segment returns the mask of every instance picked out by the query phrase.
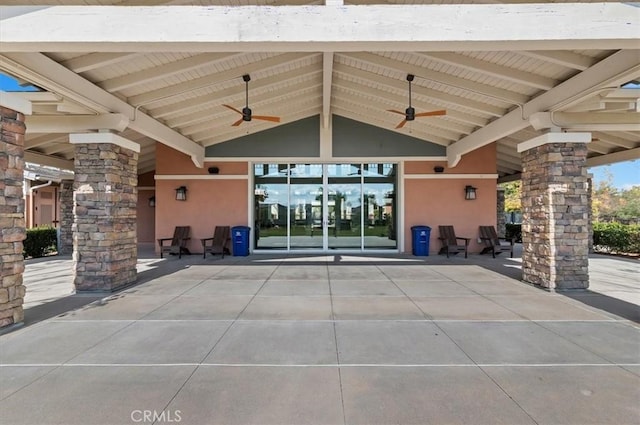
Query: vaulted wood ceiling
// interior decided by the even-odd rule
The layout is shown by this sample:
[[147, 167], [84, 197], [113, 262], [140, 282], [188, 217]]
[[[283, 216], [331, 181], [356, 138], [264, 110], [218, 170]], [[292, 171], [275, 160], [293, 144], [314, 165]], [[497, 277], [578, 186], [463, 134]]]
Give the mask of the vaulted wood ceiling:
[[[71, 51], [19, 52], [3, 49], [0, 41], [0, 71], [43, 87], [44, 92], [20, 94], [32, 102], [34, 114], [26, 120], [32, 127], [26, 138], [27, 160], [61, 166], [73, 158], [74, 150], [68, 139], [68, 128], [75, 128], [64, 117], [92, 116], [108, 113], [122, 113], [124, 105], [130, 107], [124, 117], [130, 122], [120, 135], [141, 145], [139, 172], [155, 169], [155, 138], [135, 125], [136, 120], [154, 120], [168, 132], [204, 147], [315, 115], [321, 115], [324, 120], [335, 114], [446, 146], [463, 141], [507, 116], [518, 114], [526, 121], [536, 112], [542, 127], [536, 129], [528, 124], [497, 138], [498, 172], [503, 177], [521, 172], [520, 155], [516, 149], [518, 144], [539, 135], [551, 126], [569, 130], [592, 131], [593, 141], [588, 145], [591, 166], [640, 157], [640, 132], [636, 124], [640, 89], [620, 89], [620, 84], [640, 77], [640, 55], [635, 66], [617, 74], [616, 87], [594, 78], [592, 87], [569, 99], [562, 99], [550, 110], [527, 110], [527, 104], [546, 94], [549, 98], [564, 83], [612, 59], [619, 49], [511, 50], [396, 51], [390, 50], [313, 52], [309, 51], [242, 51], [240, 42], [238, 52], [216, 51], [95, 51]], [[312, 5], [320, 2], [292, 1], [220, 1], [202, 2], [128, 1], [48, 1], [19, 2], [37, 5], [64, 4], [135, 5], [139, 4], [258, 5]], [[231, 127], [240, 116], [221, 105], [244, 106], [245, 89], [242, 74], [251, 74], [249, 101], [255, 115], [280, 115], [282, 124], [258, 121]], [[441, 109], [447, 109], [447, 116], [416, 119], [401, 129], [393, 129], [403, 117], [386, 111], [390, 109], [404, 110], [408, 103], [407, 73], [416, 75], [412, 89], [413, 105], [418, 112]], [[344, 4], [388, 4], [475, 3], [454, 1], [376, 1], [362, 0]], [[80, 85], [69, 87], [76, 77], [93, 87], [87, 89]], [[47, 117], [59, 118], [57, 127]]]

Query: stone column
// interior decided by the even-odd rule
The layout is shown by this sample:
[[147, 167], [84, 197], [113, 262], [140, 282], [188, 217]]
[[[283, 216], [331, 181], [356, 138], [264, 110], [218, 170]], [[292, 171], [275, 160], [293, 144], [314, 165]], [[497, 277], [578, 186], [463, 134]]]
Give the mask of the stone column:
[[74, 204], [73, 195], [73, 181], [63, 181], [60, 185], [60, 200], [59, 198], [61, 215], [60, 220], [60, 245], [57, 252], [61, 255], [68, 255], [73, 253], [73, 236], [72, 227], [74, 219], [73, 208]]
[[497, 228], [496, 230], [499, 237], [504, 238], [506, 234], [506, 229], [505, 206], [505, 190], [499, 187], [497, 190]]
[[24, 141], [25, 127], [23, 114], [0, 105], [0, 269], [1, 273], [0, 298], [0, 328], [21, 323], [24, 319], [23, 303], [26, 290], [23, 284], [24, 261], [23, 252], [23, 241], [26, 236], [24, 213], [23, 175], [24, 163]]
[[[77, 291], [112, 291], [135, 282], [136, 278], [137, 248], [136, 222], [137, 186], [137, 166], [139, 145], [111, 133], [70, 134], [70, 143], [75, 144], [74, 213], [73, 236], [74, 282]], [[113, 143], [100, 143], [105, 140]]]
[[553, 290], [588, 288], [588, 209], [586, 164], [587, 148], [585, 143], [549, 143], [526, 150], [522, 154], [523, 255], [523, 280]]
[[594, 253], [594, 246], [593, 248], [594, 243], [593, 222], [593, 179], [591, 175], [587, 180], [588, 188], [587, 194], [588, 202], [588, 245], [589, 253]]

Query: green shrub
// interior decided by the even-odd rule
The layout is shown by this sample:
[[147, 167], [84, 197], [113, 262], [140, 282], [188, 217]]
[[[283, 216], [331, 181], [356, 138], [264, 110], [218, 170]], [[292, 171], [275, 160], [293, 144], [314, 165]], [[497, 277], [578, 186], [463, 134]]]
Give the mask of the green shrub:
[[49, 227], [38, 227], [31, 229], [27, 229], [26, 234], [26, 238], [24, 242], [24, 249], [23, 254], [25, 258], [30, 257], [34, 258], [43, 257], [45, 254], [56, 251], [57, 247], [57, 232], [55, 228]]
[[505, 238], [510, 239], [514, 239], [515, 242], [521, 243], [522, 241], [522, 225], [520, 224], [515, 224], [507, 223], [506, 226], [505, 234]]
[[593, 226], [594, 249], [598, 251], [624, 253], [640, 253], [640, 225], [627, 225], [615, 222], [611, 223], [604, 223], [596, 222]]

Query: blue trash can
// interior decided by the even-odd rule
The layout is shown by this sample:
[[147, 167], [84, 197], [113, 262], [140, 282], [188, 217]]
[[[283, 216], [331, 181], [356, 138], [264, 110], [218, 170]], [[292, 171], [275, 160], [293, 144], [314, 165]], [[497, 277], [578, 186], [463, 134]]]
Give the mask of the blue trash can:
[[250, 232], [251, 228], [246, 226], [236, 226], [231, 228], [231, 232], [233, 244], [233, 256], [249, 256], [249, 242]]
[[430, 234], [431, 228], [427, 226], [414, 226], [411, 228], [412, 234], [412, 254], [416, 256], [429, 256], [429, 248]]

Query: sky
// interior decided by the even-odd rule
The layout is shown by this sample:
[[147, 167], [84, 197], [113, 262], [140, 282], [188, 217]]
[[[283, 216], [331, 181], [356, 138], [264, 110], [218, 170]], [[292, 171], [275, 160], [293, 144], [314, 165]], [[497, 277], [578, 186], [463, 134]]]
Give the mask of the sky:
[[[593, 174], [594, 185], [601, 181], [606, 181], [610, 174], [613, 178], [613, 186], [619, 189], [628, 189], [634, 186], [640, 186], [640, 160], [629, 161], [603, 166], [589, 168], [589, 173]], [[0, 89], [7, 91], [37, 91], [37, 88], [30, 86], [22, 87], [12, 78], [0, 73]]]
[[31, 85], [27, 86], [20, 86], [18, 82], [14, 79], [1, 73], [0, 74], [0, 89], [8, 92], [17, 91], [37, 91], [38, 89]]
[[609, 165], [594, 167], [590, 167], [587, 171], [593, 175], [594, 185], [601, 181], [606, 181], [610, 174], [613, 178], [613, 186], [619, 189], [623, 189], [627, 190], [634, 186], [640, 186], [640, 160], [636, 160], [630, 161], [616, 163]]

